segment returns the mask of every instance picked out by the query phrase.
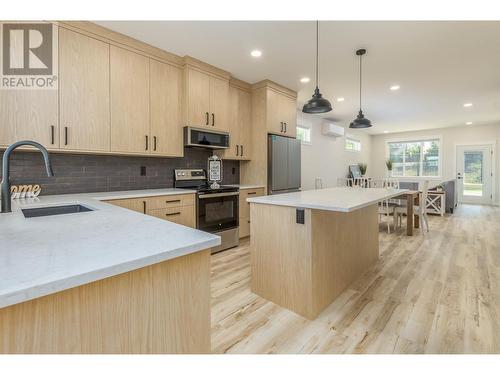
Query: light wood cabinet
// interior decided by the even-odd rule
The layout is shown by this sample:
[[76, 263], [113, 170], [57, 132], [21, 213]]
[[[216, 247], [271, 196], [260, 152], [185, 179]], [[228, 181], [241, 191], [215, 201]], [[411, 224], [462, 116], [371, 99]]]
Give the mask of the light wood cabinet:
[[252, 188], [250, 189], [240, 189], [239, 204], [239, 237], [242, 238], [250, 235], [250, 204], [246, 200], [248, 198], [260, 196], [265, 195], [265, 188]]
[[149, 64], [149, 59], [141, 55], [112, 45], [110, 50], [111, 126], [111, 151], [118, 152], [148, 154], [151, 146], [150, 131]]
[[112, 200], [107, 200], [106, 202], [117, 206], [159, 218], [179, 224], [191, 227], [196, 229], [196, 217], [195, 194], [181, 194], [177, 195], [168, 195], [148, 197], [135, 198]]
[[216, 151], [216, 154], [223, 159], [242, 160], [250, 160], [252, 151], [251, 144], [251, 96], [250, 92], [231, 85], [229, 89], [229, 108], [228, 121], [229, 125], [228, 129], [230, 134], [230, 145], [229, 149]]
[[267, 113], [267, 129], [269, 133], [295, 138], [296, 136], [296, 98], [287, 95], [287, 94], [279, 92], [271, 88], [267, 88], [266, 96], [267, 95], [266, 105]]
[[150, 76], [151, 128], [150, 133], [152, 143], [150, 148], [152, 154], [183, 157], [183, 131], [181, 121], [182, 76], [182, 69], [151, 59], [150, 60]]
[[110, 82], [109, 75], [109, 44], [60, 27], [59, 32], [59, 79], [60, 148], [76, 150], [110, 151], [110, 100], [109, 86]]
[[222, 130], [228, 130], [229, 89], [229, 80], [211, 74], [194, 68], [185, 67], [185, 88], [184, 105], [185, 123], [188, 125], [202, 127], [207, 126]]

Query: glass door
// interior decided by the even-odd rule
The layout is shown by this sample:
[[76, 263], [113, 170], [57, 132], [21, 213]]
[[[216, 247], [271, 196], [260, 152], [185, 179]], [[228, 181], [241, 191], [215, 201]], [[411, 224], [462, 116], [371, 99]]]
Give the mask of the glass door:
[[472, 145], [470, 146], [457, 146], [457, 167], [458, 201], [464, 203], [492, 204], [492, 145]]

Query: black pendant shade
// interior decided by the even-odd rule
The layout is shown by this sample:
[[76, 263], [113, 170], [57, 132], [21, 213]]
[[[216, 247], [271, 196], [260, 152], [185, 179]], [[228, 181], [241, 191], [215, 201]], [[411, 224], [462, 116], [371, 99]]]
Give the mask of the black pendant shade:
[[358, 129], [361, 128], [367, 128], [372, 126], [370, 120], [364, 117], [362, 110], [359, 110], [359, 112], [356, 118], [351, 122], [349, 127], [352, 128]]
[[309, 101], [304, 104], [302, 111], [305, 113], [325, 113], [331, 111], [332, 109], [331, 103], [327, 99], [323, 98], [320, 92], [317, 86], [312, 97]]
[[350, 123], [349, 127], [355, 129], [367, 128], [372, 126], [371, 121], [364, 116], [362, 109], [362, 56], [366, 53], [366, 49], [357, 49], [356, 54], [360, 59], [360, 77], [359, 86], [360, 84], [359, 91], [359, 104], [360, 108], [357, 117]]
[[309, 101], [304, 104], [302, 111], [305, 113], [315, 114], [328, 112], [332, 110], [331, 103], [327, 99], [323, 98], [319, 90], [318, 83], [318, 65], [319, 33], [319, 21], [317, 21], [316, 34], [316, 87], [314, 93], [312, 97]]

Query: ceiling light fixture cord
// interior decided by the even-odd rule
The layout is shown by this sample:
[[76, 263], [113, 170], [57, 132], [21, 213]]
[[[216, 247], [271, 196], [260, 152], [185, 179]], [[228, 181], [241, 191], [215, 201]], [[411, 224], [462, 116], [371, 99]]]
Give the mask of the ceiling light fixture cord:
[[360, 72], [359, 92], [359, 102], [360, 110], [361, 112], [362, 104], [362, 93], [361, 95], [362, 89], [362, 55], [360, 55], [360, 62], [359, 66]]
[[316, 43], [317, 41], [316, 46], [316, 88], [318, 88], [319, 66], [319, 62], [318, 64], [319, 58], [319, 20], [317, 20], [316, 31]]

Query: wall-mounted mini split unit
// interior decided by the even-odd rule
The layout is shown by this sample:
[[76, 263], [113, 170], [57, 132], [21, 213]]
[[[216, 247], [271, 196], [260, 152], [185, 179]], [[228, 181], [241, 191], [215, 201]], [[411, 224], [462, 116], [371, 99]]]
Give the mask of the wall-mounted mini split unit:
[[323, 122], [322, 127], [322, 134], [326, 136], [336, 137], [343, 137], [345, 131], [344, 127], [333, 124], [335, 123], [329, 122]]

